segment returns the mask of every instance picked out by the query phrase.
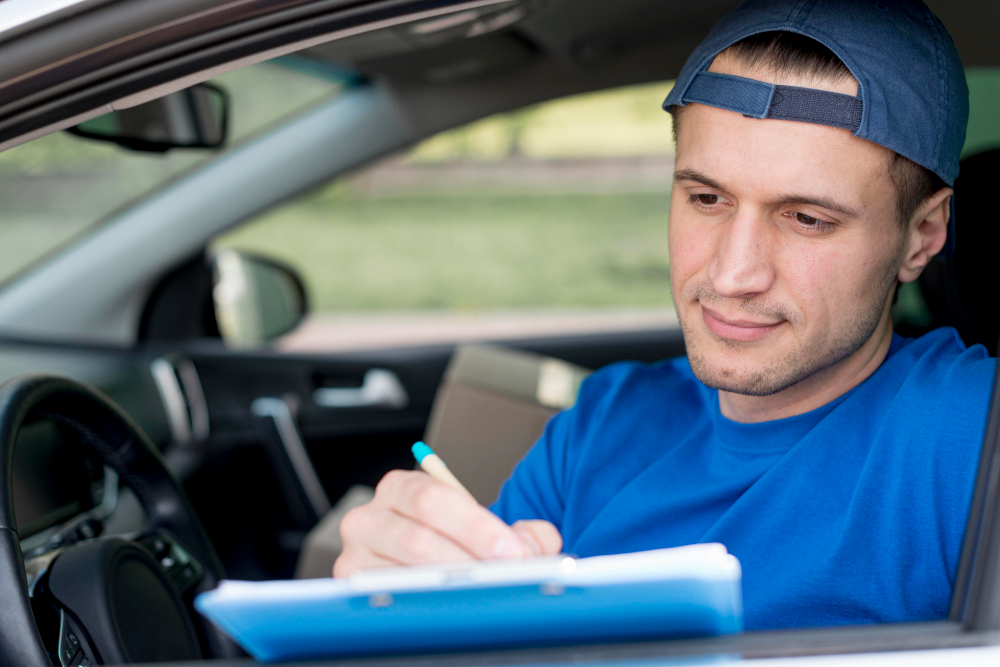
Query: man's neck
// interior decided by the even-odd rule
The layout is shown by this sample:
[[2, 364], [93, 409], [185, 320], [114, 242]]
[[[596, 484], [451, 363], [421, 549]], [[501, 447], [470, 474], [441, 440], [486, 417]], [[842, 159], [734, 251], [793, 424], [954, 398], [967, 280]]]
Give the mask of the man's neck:
[[886, 358], [892, 339], [892, 322], [887, 309], [876, 332], [859, 350], [841, 361], [808, 377], [785, 390], [768, 396], [749, 396], [719, 390], [719, 402], [722, 415], [731, 420], [744, 423], [752, 423], [776, 420], [798, 415], [814, 410], [836, 399], [857, 386], [875, 372]]

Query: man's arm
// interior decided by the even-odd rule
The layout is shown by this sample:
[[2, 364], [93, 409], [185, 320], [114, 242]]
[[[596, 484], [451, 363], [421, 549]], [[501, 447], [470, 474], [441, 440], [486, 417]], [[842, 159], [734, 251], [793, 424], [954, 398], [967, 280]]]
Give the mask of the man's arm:
[[525, 557], [560, 553], [563, 543], [558, 527], [562, 522], [563, 499], [569, 455], [567, 449], [572, 441], [581, 414], [589, 414], [588, 396], [600, 395], [601, 391], [585, 391], [596, 384], [588, 378], [576, 407], [552, 417], [539, 440], [519, 464], [490, 509], [483, 507], [463, 493], [433, 479], [425, 473], [399, 470], [391, 471], [379, 482], [373, 501], [352, 510], [344, 517], [340, 529], [344, 548], [334, 567], [334, 576], [347, 576], [360, 569], [391, 566]]
[[521, 558], [537, 555], [559, 553], [563, 541], [552, 523], [537, 520], [519, 521], [510, 526], [466, 495], [420, 472], [396, 470], [387, 474], [379, 483], [373, 501], [347, 512], [340, 527], [344, 548], [334, 567], [333, 576], [342, 577], [365, 568], [479, 560]]

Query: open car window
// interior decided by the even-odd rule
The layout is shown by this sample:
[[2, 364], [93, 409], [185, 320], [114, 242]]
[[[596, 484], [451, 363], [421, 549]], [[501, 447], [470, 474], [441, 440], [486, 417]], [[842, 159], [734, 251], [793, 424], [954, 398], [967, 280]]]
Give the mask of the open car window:
[[339, 350], [530, 336], [676, 327], [670, 292], [667, 229], [674, 149], [669, 116], [658, 107], [672, 83], [662, 82], [573, 96], [494, 116], [434, 136], [419, 145], [283, 205], [215, 240], [214, 248], [238, 250], [273, 258], [298, 270], [306, 284], [312, 312], [306, 323], [279, 343], [284, 351]]

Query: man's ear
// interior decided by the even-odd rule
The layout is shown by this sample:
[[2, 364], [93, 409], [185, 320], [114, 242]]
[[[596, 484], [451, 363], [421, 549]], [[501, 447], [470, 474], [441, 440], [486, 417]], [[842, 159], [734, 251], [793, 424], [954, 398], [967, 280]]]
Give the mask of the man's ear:
[[932, 257], [942, 250], [946, 241], [951, 209], [950, 205], [954, 190], [947, 187], [937, 191], [923, 203], [910, 220], [907, 233], [906, 251], [897, 277], [901, 283], [912, 282], [918, 278]]

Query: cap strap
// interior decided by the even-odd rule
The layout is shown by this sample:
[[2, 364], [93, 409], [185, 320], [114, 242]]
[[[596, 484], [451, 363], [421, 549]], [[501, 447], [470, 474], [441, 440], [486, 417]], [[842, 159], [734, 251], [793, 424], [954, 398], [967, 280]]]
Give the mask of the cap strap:
[[862, 102], [860, 98], [835, 92], [793, 86], [777, 85], [742, 77], [711, 72], [700, 72], [695, 76], [682, 97], [684, 103], [700, 103], [737, 112], [749, 117], [799, 121], [838, 127], [855, 132], [860, 126], [862, 114]]

